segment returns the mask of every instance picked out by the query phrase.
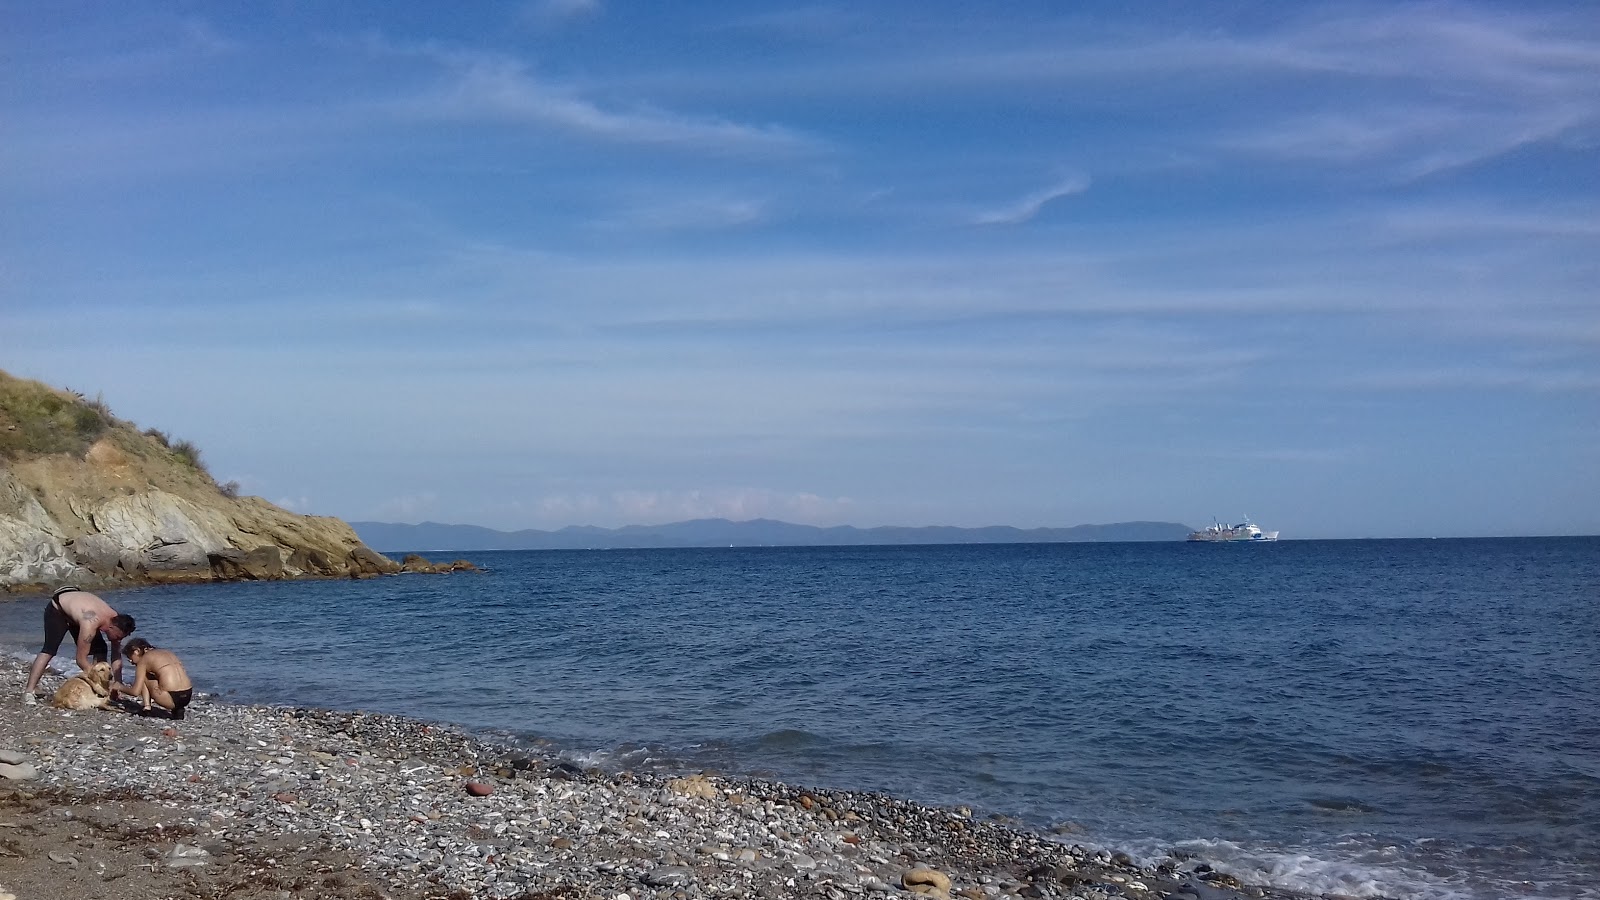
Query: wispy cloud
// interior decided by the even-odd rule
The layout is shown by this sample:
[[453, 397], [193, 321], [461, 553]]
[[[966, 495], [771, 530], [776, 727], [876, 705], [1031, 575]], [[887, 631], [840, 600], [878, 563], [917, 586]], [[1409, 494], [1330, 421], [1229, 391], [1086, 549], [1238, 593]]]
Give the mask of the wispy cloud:
[[1219, 144], [1257, 154], [1321, 163], [1389, 162], [1401, 178], [1419, 178], [1498, 157], [1522, 147], [1592, 131], [1600, 119], [1600, 42], [1563, 32], [1561, 20], [1532, 12], [1456, 7], [1393, 7], [1377, 13], [1308, 18], [1288, 29], [1251, 40], [1260, 61], [1325, 81], [1318, 110], [1278, 119], [1262, 115], [1260, 124], [1220, 137]]
[[1451, 205], [1437, 204], [1396, 209], [1381, 215], [1380, 227], [1399, 238], [1424, 240], [1445, 237], [1479, 236], [1488, 237], [1509, 237], [1524, 236], [1554, 238], [1600, 239], [1600, 212], [1588, 209], [1520, 209], [1459, 202]]
[[663, 110], [642, 102], [629, 107], [607, 106], [586, 97], [575, 87], [539, 78], [522, 62], [498, 55], [431, 50], [429, 54], [448, 67], [442, 83], [401, 106], [416, 114], [438, 118], [516, 122], [553, 128], [596, 139], [628, 143], [676, 146], [723, 153], [779, 153], [787, 155], [818, 152], [824, 146], [820, 140], [779, 125], [751, 125], [714, 117]]
[[1222, 448], [1190, 447], [1175, 449], [1173, 453], [1190, 457], [1197, 456], [1210, 459], [1275, 463], [1319, 465], [1335, 465], [1347, 463], [1366, 455], [1364, 449], [1351, 447], [1334, 448], [1246, 447], [1229, 446]]
[[422, 492], [393, 497], [378, 504], [372, 514], [374, 518], [387, 521], [403, 521], [414, 522], [429, 515], [437, 506], [439, 498], [435, 492]]
[[1542, 393], [1557, 392], [1600, 393], [1600, 371], [1573, 369], [1514, 369], [1501, 366], [1442, 366], [1431, 368], [1381, 372], [1335, 379], [1337, 386], [1382, 392], [1461, 391], [1504, 390]]
[[1036, 217], [1046, 205], [1057, 199], [1082, 193], [1090, 187], [1090, 180], [1087, 176], [1075, 175], [1059, 181], [1047, 188], [1034, 192], [1007, 206], [977, 214], [972, 221], [975, 225], [1015, 225], [1024, 223]]
[[[1248, 30], [1216, 27], [1177, 33], [1170, 26], [1128, 25], [1111, 30], [1069, 16], [1028, 31], [924, 31], [911, 52], [845, 59], [829, 67], [777, 72], [722, 87], [726, 91], [834, 94], [862, 103], [939, 89], [952, 99], [1014, 86], [1026, 98], [1048, 84], [1052, 100], [1072, 109], [1094, 104], [1110, 89], [1123, 98], [1118, 115], [1134, 121], [1150, 110], [1161, 114], [1160, 145], [1187, 152], [1238, 154], [1325, 166], [1384, 162], [1390, 179], [1415, 179], [1491, 159], [1533, 144], [1574, 140], [1593, 146], [1600, 118], [1600, 41], [1584, 13], [1498, 6], [1377, 4], [1297, 8], [1269, 26]], [[1111, 164], [1124, 160], [1134, 148], [1116, 147], [1095, 158]], [[1293, 82], [1300, 99], [1285, 105], [1277, 86]]]
[[806, 524], [835, 524], [846, 519], [854, 504], [848, 497], [830, 498], [807, 492], [787, 492], [758, 488], [728, 488], [700, 490], [625, 490], [602, 494], [552, 494], [541, 499], [537, 505], [541, 518], [559, 522], [624, 522], [651, 525], [700, 518], [725, 518], [738, 521], [760, 518], [774, 518]]
[[634, 229], [652, 231], [705, 231], [746, 227], [762, 223], [769, 218], [769, 203], [762, 199], [729, 195], [709, 196], [698, 194], [674, 197], [653, 193], [622, 201], [617, 210], [597, 220], [596, 227], [607, 229]]
[[1396, 176], [1402, 180], [1425, 177], [1491, 159], [1536, 143], [1550, 142], [1599, 120], [1600, 106], [1590, 110], [1574, 105], [1531, 105], [1515, 109], [1475, 109], [1462, 105], [1417, 101], [1407, 106], [1340, 110], [1280, 121], [1219, 139], [1217, 146], [1258, 156], [1293, 161], [1346, 165], [1389, 161]]
[[601, 0], [535, 0], [524, 5], [522, 18], [527, 21], [546, 24], [590, 17], [599, 14], [603, 7]]
[[733, 18], [724, 27], [735, 30], [741, 30], [796, 39], [832, 39], [863, 25], [863, 14], [855, 9], [824, 5], [810, 5], [778, 10], [758, 12]]

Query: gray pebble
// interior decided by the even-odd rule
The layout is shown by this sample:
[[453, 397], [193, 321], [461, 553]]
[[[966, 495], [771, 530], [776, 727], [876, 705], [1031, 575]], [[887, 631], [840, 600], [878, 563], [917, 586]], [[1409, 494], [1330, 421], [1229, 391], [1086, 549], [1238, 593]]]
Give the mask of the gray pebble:
[[670, 887], [684, 885], [694, 880], [694, 871], [682, 866], [665, 866], [649, 872], [643, 879], [645, 884], [656, 887]]
[[37, 779], [40, 773], [38, 769], [33, 764], [25, 762], [17, 763], [0, 763], [0, 778], [17, 781]]

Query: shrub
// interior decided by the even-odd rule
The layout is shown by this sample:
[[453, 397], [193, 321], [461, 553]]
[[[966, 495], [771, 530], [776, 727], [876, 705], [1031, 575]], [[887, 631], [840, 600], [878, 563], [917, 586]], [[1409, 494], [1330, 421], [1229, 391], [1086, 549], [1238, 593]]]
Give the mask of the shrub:
[[181, 440], [169, 445], [173, 455], [181, 462], [198, 471], [205, 472], [206, 470], [201, 458], [201, 451], [193, 442], [186, 440]]
[[102, 402], [94, 403], [73, 392], [58, 391], [38, 382], [13, 378], [0, 372], [0, 458], [10, 459], [26, 454], [80, 453], [115, 423]]
[[103, 393], [98, 393], [93, 401], [86, 400], [85, 404], [89, 407], [99, 412], [108, 423], [113, 425], [122, 424], [113, 414], [109, 406], [104, 399]]
[[101, 410], [91, 405], [83, 404], [74, 407], [71, 414], [72, 420], [79, 435], [85, 439], [91, 441], [105, 431], [111, 423]]
[[[36, 381], [15, 378], [0, 370], [0, 460], [57, 454], [83, 455], [95, 441], [108, 434], [119, 447], [137, 456], [150, 458], [164, 452], [175, 461], [192, 469], [212, 484], [216, 484], [203, 462], [199, 447], [190, 441], [175, 441], [166, 433], [154, 428], [143, 430], [144, 441], [136, 425], [115, 418], [101, 394], [89, 401], [81, 392], [56, 389]], [[216, 487], [231, 498], [240, 490], [237, 481]]]
[[237, 499], [239, 495], [241, 487], [238, 481], [231, 480], [218, 486], [219, 492], [224, 496], [231, 499]]

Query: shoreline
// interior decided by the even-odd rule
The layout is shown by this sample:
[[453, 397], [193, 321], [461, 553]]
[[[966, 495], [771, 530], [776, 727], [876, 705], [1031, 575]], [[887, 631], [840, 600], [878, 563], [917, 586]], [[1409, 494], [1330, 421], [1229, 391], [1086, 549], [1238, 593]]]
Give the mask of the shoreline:
[[58, 895], [70, 884], [83, 896], [285, 898], [323, 896], [414, 898], [731, 898], [907, 896], [909, 892], [982, 900], [1045, 897], [1235, 900], [1239, 898], [1302, 898], [1307, 895], [1246, 885], [1195, 860], [1169, 858], [1143, 868], [1124, 854], [1082, 848], [957, 810], [928, 807], [880, 794], [812, 789], [756, 778], [710, 774], [586, 770], [536, 749], [496, 742], [452, 726], [378, 713], [227, 704], [201, 696], [181, 723], [113, 711], [67, 712], [21, 702], [24, 663], [0, 661], [0, 748], [39, 770], [32, 780], [0, 780], [0, 898]]

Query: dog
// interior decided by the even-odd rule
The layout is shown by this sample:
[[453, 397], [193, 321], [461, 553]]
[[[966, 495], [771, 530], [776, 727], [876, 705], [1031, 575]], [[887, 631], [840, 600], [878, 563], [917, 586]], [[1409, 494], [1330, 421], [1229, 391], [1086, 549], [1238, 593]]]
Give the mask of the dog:
[[111, 665], [105, 662], [96, 662], [88, 669], [68, 679], [60, 686], [52, 697], [51, 706], [58, 709], [76, 710], [105, 709], [110, 707], [110, 693]]

